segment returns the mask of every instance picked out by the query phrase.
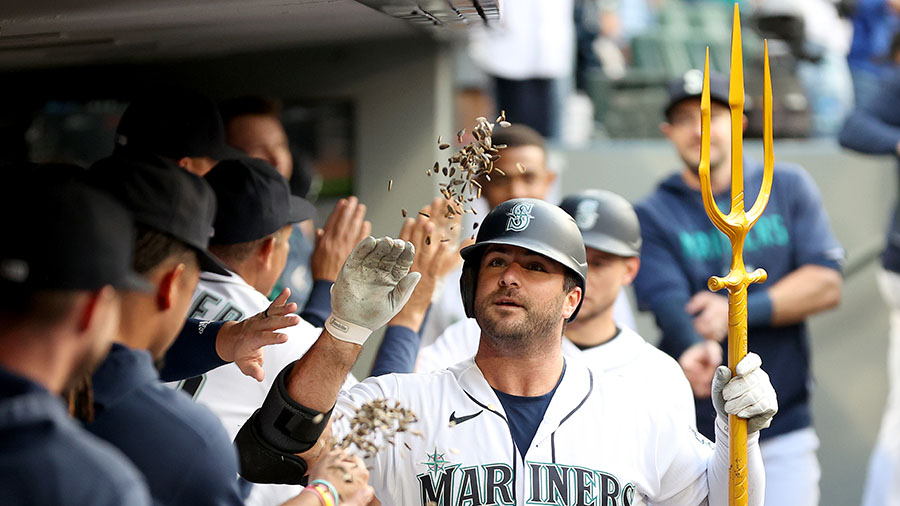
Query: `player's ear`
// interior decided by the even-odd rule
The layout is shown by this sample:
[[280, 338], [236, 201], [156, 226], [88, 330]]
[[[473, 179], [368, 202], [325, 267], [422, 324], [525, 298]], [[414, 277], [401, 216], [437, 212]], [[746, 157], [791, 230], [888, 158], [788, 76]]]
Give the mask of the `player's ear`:
[[670, 134], [671, 136], [672, 126], [670, 123], [666, 122], [662, 122], [659, 126], [660, 131], [667, 139], [671, 139]]
[[563, 306], [563, 314], [564, 319], [568, 319], [575, 311], [583, 296], [582, 288], [576, 286], [570, 290], [566, 295]]
[[272, 259], [275, 248], [276, 237], [275, 235], [271, 235], [264, 240], [256, 253], [257, 261], [261, 266], [267, 268], [271, 266]]
[[157, 304], [160, 310], [164, 311], [169, 309], [173, 306], [180, 279], [184, 275], [186, 267], [184, 263], [178, 263], [170, 269], [165, 272], [160, 279], [157, 294]]
[[640, 266], [640, 257], [628, 257], [624, 259], [626, 269], [625, 274], [623, 278], [623, 285], [627, 286], [631, 284], [636, 276], [639, 270]]
[[105, 305], [114, 302], [115, 294], [115, 289], [108, 285], [89, 293], [80, 298], [73, 310], [77, 312], [78, 322], [78, 332], [84, 332], [97, 324], [97, 320], [102, 312], [101, 308]]

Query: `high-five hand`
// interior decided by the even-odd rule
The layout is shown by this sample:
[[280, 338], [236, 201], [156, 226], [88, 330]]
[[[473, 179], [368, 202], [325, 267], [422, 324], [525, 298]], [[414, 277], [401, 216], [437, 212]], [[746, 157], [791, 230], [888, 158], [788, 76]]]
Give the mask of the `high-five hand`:
[[415, 249], [411, 243], [388, 237], [376, 239], [370, 236], [357, 245], [343, 266], [332, 289], [332, 313], [326, 321], [325, 329], [335, 338], [362, 345], [372, 331], [386, 324], [407, 302], [422, 274], [409, 271], [414, 259]]

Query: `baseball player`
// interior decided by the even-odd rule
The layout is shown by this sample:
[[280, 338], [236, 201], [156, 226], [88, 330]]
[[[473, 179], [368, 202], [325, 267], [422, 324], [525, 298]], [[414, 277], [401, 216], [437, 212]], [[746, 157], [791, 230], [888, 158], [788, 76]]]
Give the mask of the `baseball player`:
[[681, 504], [726, 504], [728, 466], [727, 413], [748, 418], [748, 453], [750, 505], [761, 506], [764, 483], [757, 441], [759, 430], [768, 425], [776, 409], [775, 394], [755, 354], [741, 361], [734, 379], [726, 367], [719, 368], [712, 392], [720, 411], [715, 447], [691, 429], [675, 422], [618, 377], [593, 372], [576, 358], [563, 358], [560, 341], [565, 324], [577, 316], [585, 289], [587, 266], [583, 240], [574, 219], [557, 207], [537, 199], [514, 199], [499, 205], [486, 217], [475, 244], [463, 250], [464, 265], [460, 285], [466, 312], [477, 320], [483, 332], [476, 356], [445, 370], [424, 374], [393, 374], [369, 379], [338, 395], [342, 381], [372, 330], [386, 323], [408, 297], [420, 275], [408, 272], [414, 255], [407, 243], [386, 238], [364, 240], [348, 259], [333, 289], [333, 311], [320, 338], [301, 360], [283, 371], [263, 405], [243, 427], [236, 440], [243, 461], [242, 471], [259, 479], [280, 479], [305, 470], [305, 456], [313, 460], [317, 442], [327, 425], [327, 414], [333, 410], [344, 415], [332, 425], [336, 437], [344, 435], [356, 406], [379, 397], [398, 401], [419, 415], [418, 433], [408, 432], [370, 460], [370, 481], [378, 499], [387, 504]]
[[[312, 210], [311, 204], [297, 196], [291, 195], [286, 180], [268, 163], [260, 159], [245, 159], [221, 161], [203, 178], [210, 184], [219, 202], [213, 227], [215, 234], [211, 240], [210, 250], [230, 271], [226, 274], [203, 271], [192, 298], [188, 317], [213, 320], [240, 320], [267, 308], [269, 304], [267, 297], [285, 264], [289, 237], [294, 230], [294, 223], [308, 218]], [[177, 386], [193, 396], [194, 400], [210, 408], [221, 420], [230, 438], [234, 438], [241, 426], [261, 404], [280, 370], [307, 351], [320, 332], [304, 320], [297, 325], [282, 330], [287, 337], [284, 343], [268, 347], [263, 365], [265, 380], [258, 382], [246, 376], [234, 365], [220, 367], [201, 376], [180, 382]], [[252, 487], [246, 504], [278, 504], [298, 494], [303, 489], [296, 486], [273, 485]], [[357, 381], [348, 375], [348, 387]], [[350, 229], [359, 230], [359, 223], [352, 223]]]
[[[574, 217], [584, 238], [588, 264], [587, 288], [579, 318], [567, 326], [562, 342], [563, 356], [579, 356], [593, 369], [624, 376], [647, 386], [648, 394], [661, 400], [674, 401], [672, 413], [678, 415], [686, 425], [695, 425], [694, 405], [690, 386], [679, 365], [670, 357], [645, 341], [634, 330], [617, 326], [612, 309], [615, 298], [638, 272], [641, 240], [639, 221], [631, 204], [620, 196], [608, 191], [591, 190], [565, 197], [560, 207]], [[431, 345], [420, 351], [415, 367], [417, 372], [427, 372], [445, 368], [475, 355], [481, 334], [477, 321], [470, 317], [452, 325]], [[412, 363], [409, 368], [402, 372], [412, 371]]]
[[48, 174], [48, 167], [26, 164], [8, 165], [7, 179], [0, 191], [0, 216], [6, 217], [5, 237], [0, 246], [0, 447], [0, 505], [50, 504], [63, 506], [112, 505], [142, 506], [152, 504], [146, 483], [134, 465], [113, 446], [88, 433], [70, 417], [59, 397], [68, 383], [93, 367], [107, 355], [119, 316], [119, 290], [145, 290], [149, 288], [130, 267], [133, 226], [129, 212], [108, 197], [84, 185], [61, 181], [59, 174]]
[[[479, 177], [478, 182], [483, 189], [483, 198], [473, 202], [473, 207], [485, 212], [474, 216], [478, 219], [496, 206], [512, 198], [532, 198], [547, 199], [551, 197], [551, 189], [557, 177], [557, 173], [548, 164], [544, 138], [534, 129], [523, 124], [514, 124], [506, 128], [499, 127], [494, 129], [491, 139], [494, 145], [506, 145], [501, 157], [493, 165], [501, 171], [491, 174], [490, 179]], [[420, 332], [422, 346], [429, 345], [452, 324], [466, 318], [464, 309], [460, 306], [460, 297], [457, 280], [460, 274], [459, 266], [444, 278], [442, 285], [437, 288], [437, 295]], [[623, 290], [615, 301], [614, 310], [616, 322], [622, 327], [635, 328], [634, 315], [626, 295]], [[475, 224], [467, 222], [473, 215], [468, 213], [464, 218], [463, 230], [471, 230]], [[517, 167], [521, 164], [525, 169], [524, 173]]]

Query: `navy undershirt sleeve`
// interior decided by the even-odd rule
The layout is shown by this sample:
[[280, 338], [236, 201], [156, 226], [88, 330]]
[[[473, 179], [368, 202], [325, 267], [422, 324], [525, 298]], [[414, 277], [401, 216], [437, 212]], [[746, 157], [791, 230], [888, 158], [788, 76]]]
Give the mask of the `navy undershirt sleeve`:
[[415, 363], [420, 343], [420, 335], [406, 326], [391, 325], [387, 327], [373, 365], [371, 376], [378, 376], [391, 373], [410, 373], [414, 371]]
[[331, 288], [334, 282], [326, 280], [316, 280], [314, 283], [308, 299], [299, 317], [318, 328], [323, 328], [326, 320], [331, 312]]
[[198, 376], [227, 363], [219, 357], [215, 345], [217, 335], [225, 321], [208, 321], [188, 318], [178, 337], [166, 353], [164, 357], [163, 365], [159, 372], [163, 381], [176, 381]]

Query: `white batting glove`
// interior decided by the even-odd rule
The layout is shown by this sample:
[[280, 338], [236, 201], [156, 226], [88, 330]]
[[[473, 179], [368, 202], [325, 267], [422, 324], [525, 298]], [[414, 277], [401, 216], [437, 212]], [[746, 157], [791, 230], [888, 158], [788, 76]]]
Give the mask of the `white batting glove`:
[[350, 254], [340, 271], [332, 288], [332, 313], [325, 322], [326, 330], [337, 339], [362, 345], [372, 332], [386, 324], [407, 302], [421, 276], [418, 272], [409, 272], [415, 253], [412, 243], [388, 237], [376, 239], [370, 236], [359, 243]]
[[748, 353], [736, 366], [737, 377], [732, 378], [730, 369], [725, 366], [718, 366], [712, 384], [712, 400], [717, 413], [717, 420], [727, 432], [729, 414], [733, 414], [741, 418], [747, 419], [749, 434], [768, 427], [778, 408], [776, 394], [766, 372], [761, 369], [761, 359], [756, 353]]

